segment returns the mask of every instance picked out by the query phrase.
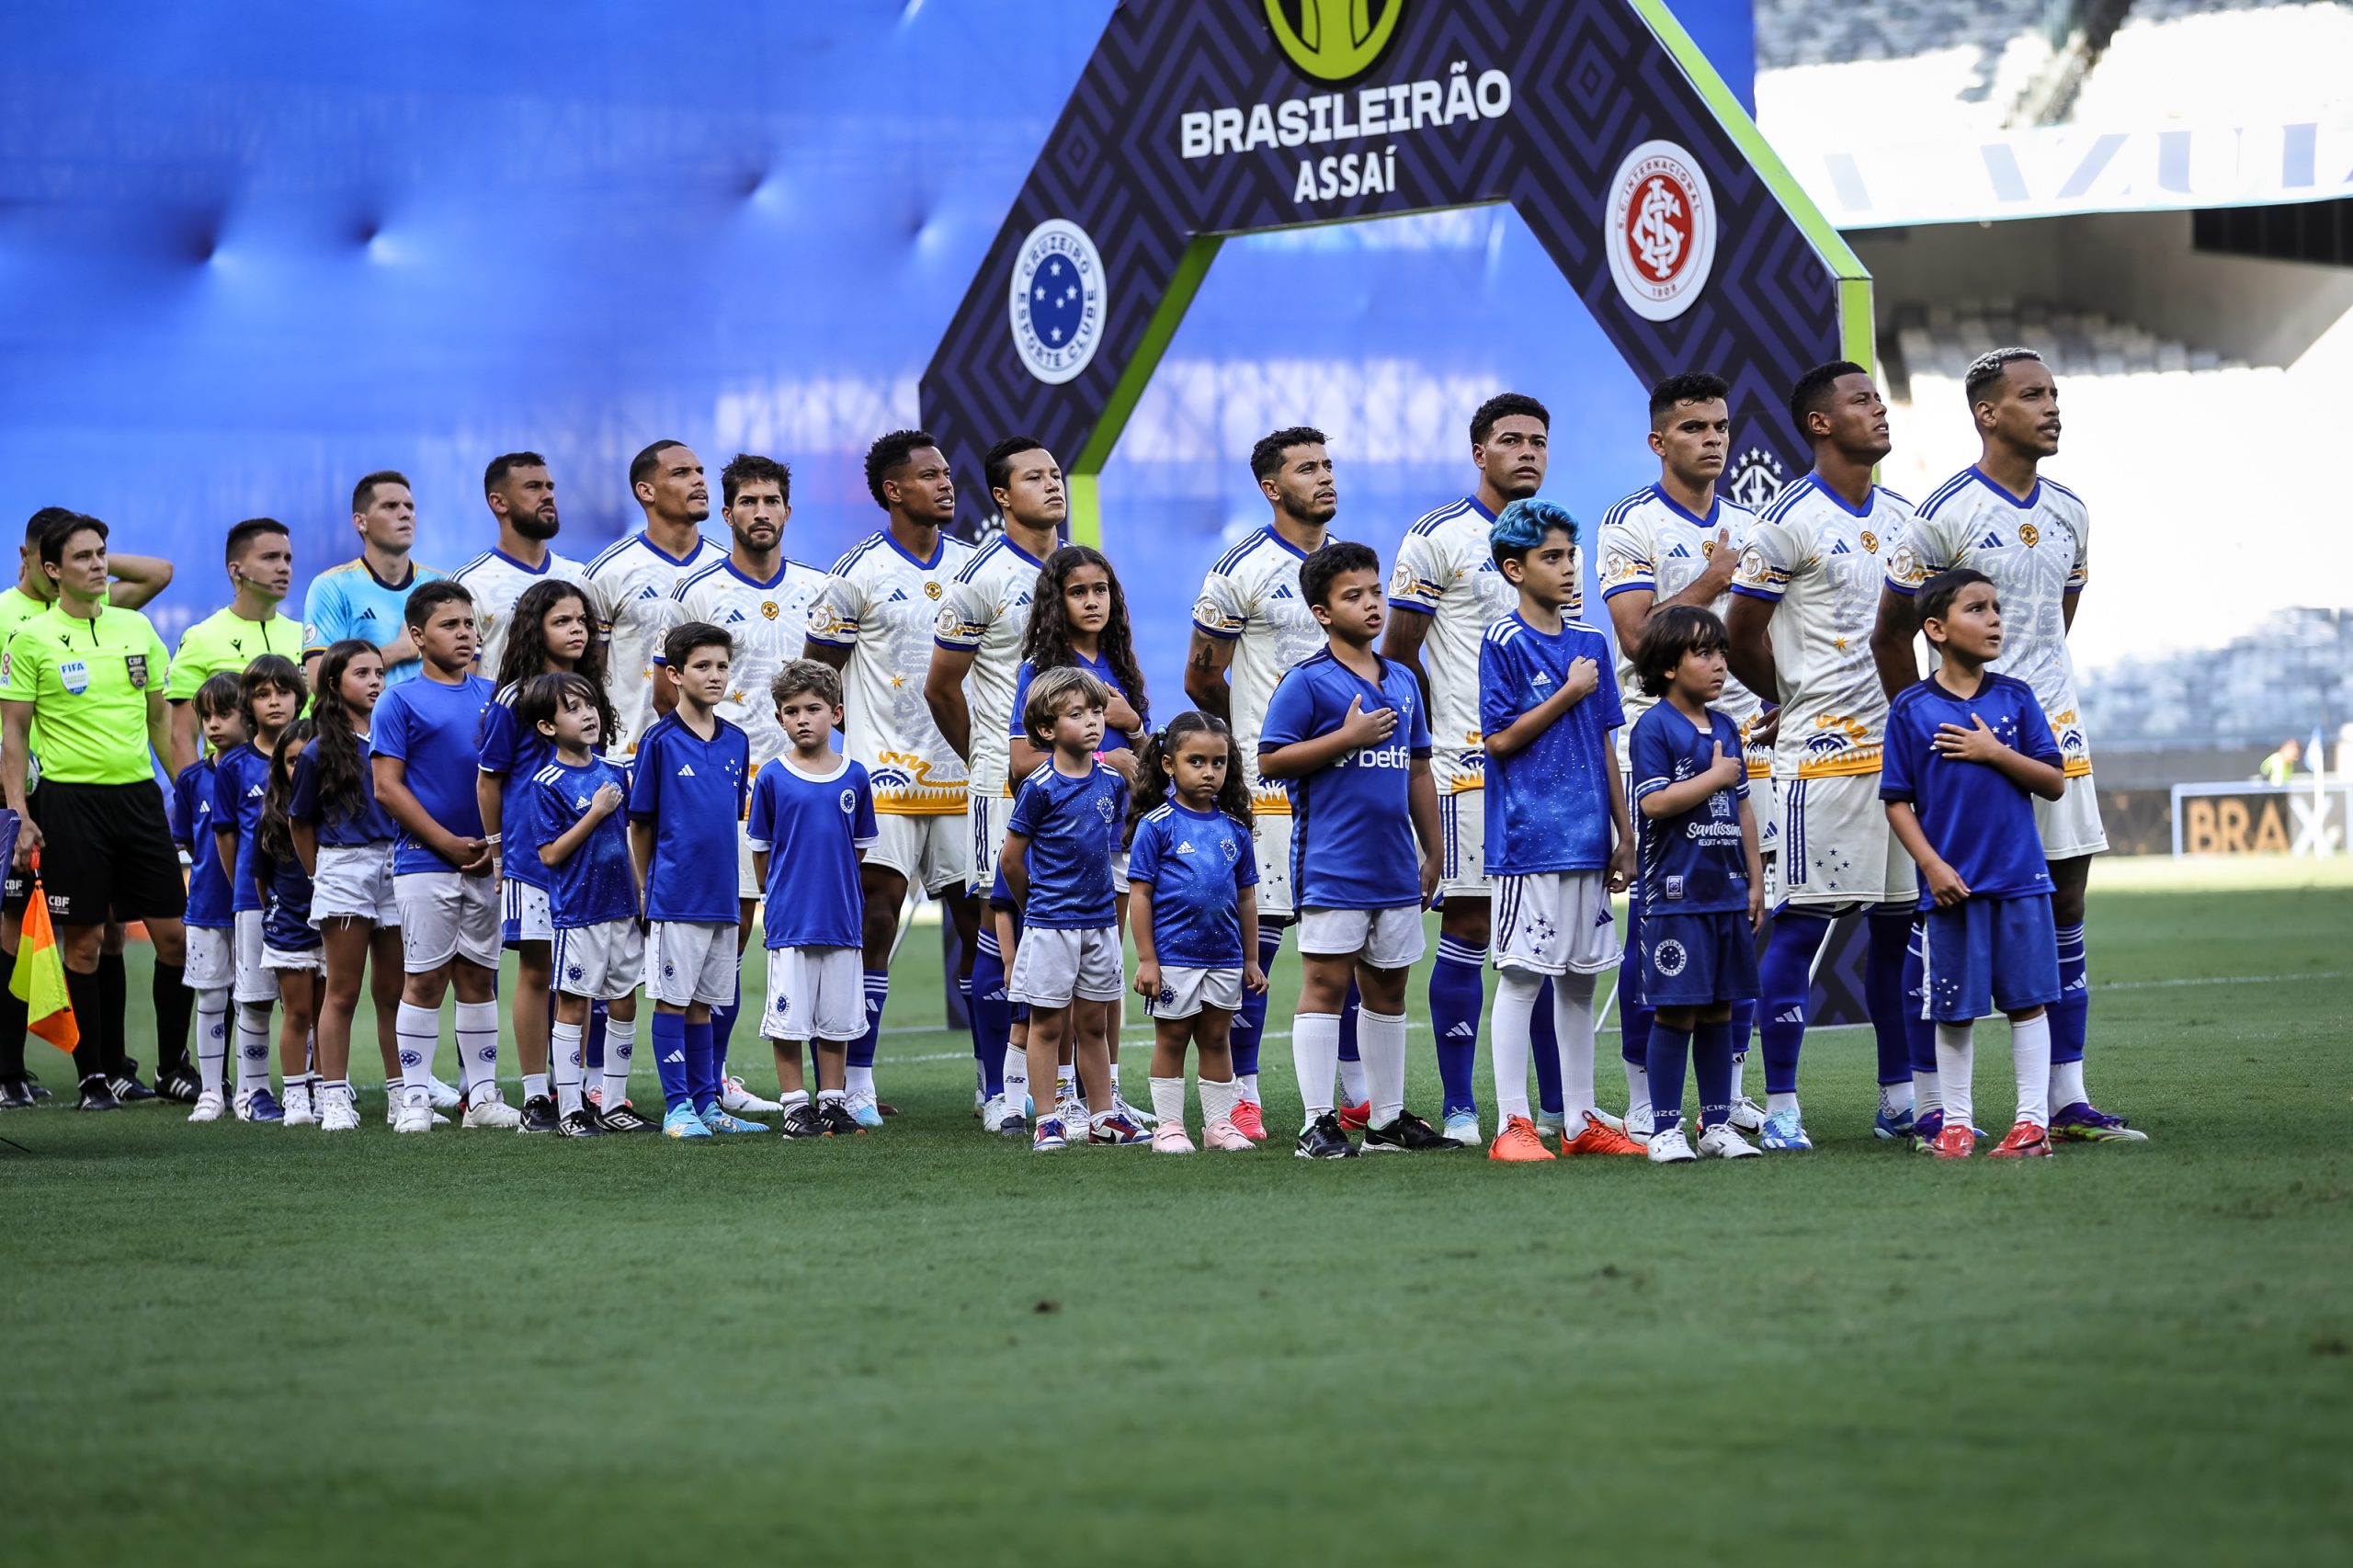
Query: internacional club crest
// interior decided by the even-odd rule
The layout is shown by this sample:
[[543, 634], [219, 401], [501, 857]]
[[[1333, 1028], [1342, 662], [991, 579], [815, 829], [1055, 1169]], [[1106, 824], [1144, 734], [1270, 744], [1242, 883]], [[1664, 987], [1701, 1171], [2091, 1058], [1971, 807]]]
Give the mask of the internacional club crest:
[[1034, 377], [1049, 384], [1063, 384], [1081, 374], [1102, 342], [1108, 300], [1105, 270], [1095, 244], [1085, 230], [1066, 219], [1050, 219], [1035, 227], [1024, 240], [1015, 259], [1008, 301], [1009, 325], [1020, 359]]
[[1695, 302], [1711, 270], [1718, 224], [1711, 188], [1694, 156], [1676, 142], [1656, 139], [1636, 146], [1621, 162], [1610, 184], [1604, 224], [1604, 247], [1613, 279], [1625, 306], [1645, 321], [1661, 322], [1679, 316]]
[[1728, 497], [1751, 512], [1761, 512], [1780, 492], [1787, 483], [1783, 467], [1773, 454], [1760, 447], [1750, 447], [1733, 466], [1724, 487]]

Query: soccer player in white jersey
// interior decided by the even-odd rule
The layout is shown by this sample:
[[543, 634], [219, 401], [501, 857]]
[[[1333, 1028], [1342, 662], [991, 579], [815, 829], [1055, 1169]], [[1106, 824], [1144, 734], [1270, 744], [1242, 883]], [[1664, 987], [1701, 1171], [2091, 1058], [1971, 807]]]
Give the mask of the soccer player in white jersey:
[[1814, 451], [1813, 469], [1781, 493], [1756, 521], [1734, 572], [1728, 620], [1733, 674], [1752, 691], [1776, 693], [1781, 709], [1773, 768], [1780, 801], [1780, 902], [1760, 966], [1759, 1011], [1768, 1097], [1761, 1145], [1769, 1152], [1811, 1149], [1795, 1089], [1814, 961], [1837, 915], [1859, 910], [1869, 915], [1864, 998], [1877, 1036], [1881, 1106], [1874, 1131], [1890, 1138], [1910, 1134], [1915, 1085], [1903, 1014], [1903, 975], [1916, 890], [1915, 865], [1893, 836], [1878, 797], [1886, 703], [1870, 648], [1882, 569], [1910, 518], [1909, 503], [1875, 484], [1872, 471], [1891, 449], [1885, 405], [1865, 368], [1836, 360], [1806, 371], [1790, 395], [1790, 416]]
[[860, 867], [865, 903], [863, 937], [868, 1028], [848, 1052], [847, 1104], [862, 1125], [878, 1126], [883, 1112], [873, 1085], [873, 1057], [888, 992], [888, 968], [908, 886], [918, 881], [955, 924], [961, 956], [960, 983], [968, 985], [977, 937], [978, 903], [967, 884], [971, 870], [966, 762], [948, 743], [928, 710], [925, 695], [937, 623], [949, 585], [975, 552], [946, 533], [956, 508], [952, 472], [935, 438], [925, 431], [901, 430], [883, 435], [868, 451], [865, 469], [870, 494], [886, 514], [886, 525], [841, 557], [810, 605], [805, 655], [844, 672], [846, 749], [870, 773], [880, 832]]
[[1983, 444], [1980, 460], [1940, 487], [1920, 507], [1903, 546], [1890, 557], [1874, 646], [1890, 699], [1919, 677], [1911, 642], [1918, 626], [1911, 597], [1931, 574], [1961, 566], [1991, 577], [1998, 595], [2004, 631], [2001, 656], [1988, 667], [2028, 683], [2050, 720], [2061, 748], [2066, 790], [2058, 802], [2034, 800], [2035, 813], [2052, 884], [2063, 995], [2052, 1007], [2051, 1135], [2080, 1142], [2136, 1141], [2146, 1137], [2120, 1118], [2098, 1110], [2088, 1099], [2082, 1073], [2089, 999], [2084, 932], [2085, 893], [2091, 857], [2107, 849], [2067, 638], [2087, 574], [2088, 514], [2080, 497], [2040, 472], [2040, 463], [2058, 450], [2062, 426], [2055, 381], [2047, 364], [2029, 347], [2006, 347], [1981, 356], [1967, 369], [1964, 390]]
[[[1534, 495], [1544, 483], [1549, 460], [1549, 410], [1532, 396], [1506, 392], [1483, 403], [1470, 420], [1471, 459], [1479, 477], [1473, 494], [1427, 514], [1413, 525], [1399, 547], [1388, 597], [1394, 611], [1385, 631], [1382, 653], [1410, 668], [1424, 689], [1433, 733], [1432, 774], [1440, 806], [1443, 851], [1441, 932], [1427, 994], [1443, 1087], [1444, 1134], [1467, 1148], [1482, 1142], [1474, 1085], [1479, 1021], [1484, 1006], [1492, 884], [1486, 870], [1485, 753], [1479, 718], [1479, 653], [1487, 627], [1518, 608], [1518, 593], [1495, 565], [1491, 539], [1495, 518], [1511, 501]], [[1535, 1051], [1541, 1114], [1557, 1119], [1561, 1108], [1558, 1057], [1551, 1036], [1552, 1001], [1541, 997]]]
[[585, 567], [585, 583], [599, 634], [609, 643], [608, 663], [610, 695], [618, 716], [619, 733], [605, 742], [606, 755], [624, 762], [657, 717], [674, 705], [674, 694], [658, 694], [656, 668], [665, 635], [676, 622], [673, 593], [684, 577], [723, 558], [723, 552], [699, 531], [710, 510], [704, 467], [691, 449], [672, 439], [646, 446], [631, 462], [631, 490], [643, 513], [643, 527], [602, 551]]
[[[1268, 700], [1286, 672], [1324, 648], [1326, 635], [1300, 591], [1300, 566], [1327, 541], [1337, 504], [1334, 467], [1324, 433], [1307, 426], [1277, 430], [1254, 444], [1251, 471], [1273, 513], [1268, 523], [1233, 546], [1210, 568], [1195, 607], [1185, 678], [1185, 692], [1199, 709], [1227, 722], [1242, 751], [1245, 781], [1252, 792], [1254, 850], [1261, 869], [1259, 965], [1266, 970], [1279, 950], [1283, 929], [1296, 918], [1291, 875], [1291, 805], [1281, 783], [1261, 778], [1256, 759]], [[1266, 1013], [1266, 996], [1248, 994], [1231, 1028], [1235, 1080], [1241, 1086], [1234, 1125], [1256, 1142], [1265, 1136], [1256, 1075]], [[1342, 1050], [1343, 1123], [1361, 1126], [1354, 1113], [1365, 1104], [1363, 1068], [1353, 1040], [1354, 993], [1344, 1011]]]
[[[1728, 382], [1714, 374], [1694, 371], [1670, 377], [1651, 391], [1649, 446], [1662, 464], [1659, 480], [1612, 506], [1597, 533], [1599, 584], [1618, 647], [1617, 673], [1627, 725], [1617, 733], [1621, 770], [1633, 722], [1659, 699], [1645, 694], [1632, 658], [1651, 617], [1671, 607], [1694, 606], [1725, 617], [1735, 567], [1756, 521], [1752, 513], [1717, 494], [1729, 448]], [[1621, 1053], [1629, 1085], [1628, 1132], [1639, 1139], [1647, 1138], [1651, 1103], [1646, 1063], [1652, 1009], [1642, 1000], [1639, 885], [1630, 894], [1628, 927], [1618, 990]], [[1729, 678], [1711, 707], [1736, 722], [1745, 740], [1750, 788], [1759, 796], [1759, 850], [1769, 857], [1777, 845], [1770, 801], [1771, 725], [1760, 699]], [[1735, 1052], [1732, 1122], [1753, 1131], [1762, 1125], [1762, 1110], [1743, 1093], [1742, 1073], [1756, 1004], [1735, 1003], [1731, 1024]]]
[[494, 458], [484, 472], [484, 496], [498, 528], [498, 545], [459, 568], [452, 576], [472, 595], [478, 620], [478, 672], [494, 678], [499, 671], [515, 604], [526, 589], [540, 581], [555, 580], [585, 585], [586, 567], [554, 551], [548, 543], [561, 531], [554, 483], [544, 458], [536, 452], [517, 451]]
[[[809, 605], [824, 580], [824, 571], [785, 558], [781, 542], [790, 519], [790, 468], [766, 456], [740, 453], [722, 470], [722, 515], [733, 541], [729, 553], [683, 576], [672, 593], [674, 620], [718, 625], [734, 640], [729, 690], [715, 710], [748, 735], [752, 773], [790, 750], [768, 692], [776, 676], [802, 652]], [[745, 824], [738, 824], [739, 994], [735, 1003], [713, 1010], [714, 1048], [720, 1061], [722, 1108], [737, 1116], [766, 1114], [779, 1107], [749, 1091], [726, 1064], [732, 1031], [740, 1006], [740, 963], [761, 893]]]
[[[993, 883], [1012, 801], [1008, 765], [1011, 710], [1034, 589], [1045, 558], [1057, 548], [1067, 516], [1066, 486], [1058, 461], [1035, 437], [1014, 435], [996, 443], [984, 457], [984, 477], [1003, 524], [1003, 533], [986, 541], [949, 584], [939, 609], [925, 687], [926, 702], [943, 738], [969, 767], [968, 827], [972, 862], [967, 886], [976, 898], [984, 898]], [[1026, 1136], [1027, 1063], [1010, 1040], [1013, 1027], [1005, 965], [992, 923], [983, 922], [972, 967], [970, 1010], [986, 1131]]]

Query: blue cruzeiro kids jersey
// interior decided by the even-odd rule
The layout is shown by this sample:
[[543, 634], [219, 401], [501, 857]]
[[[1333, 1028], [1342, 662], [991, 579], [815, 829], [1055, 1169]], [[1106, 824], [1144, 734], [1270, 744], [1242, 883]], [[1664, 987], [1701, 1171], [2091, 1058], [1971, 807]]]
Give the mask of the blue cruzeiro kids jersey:
[[1683, 812], [1652, 818], [1634, 812], [1639, 850], [1639, 894], [1646, 915], [1745, 913], [1749, 891], [1738, 803], [1749, 795], [1739, 727], [1726, 715], [1709, 709], [1710, 729], [1704, 732], [1664, 699], [1647, 710], [1633, 725], [1628, 749], [1633, 801], [1704, 774], [1713, 764], [1713, 746], [1722, 745], [1724, 756], [1742, 765], [1742, 778]]
[[1480, 706], [1482, 733], [1493, 737], [1558, 692], [1577, 657], [1594, 660], [1600, 684], [1526, 746], [1504, 758], [1490, 757], [1485, 769], [1489, 819], [1486, 869], [1491, 875], [1523, 875], [1604, 869], [1610, 859], [1613, 834], [1609, 781], [1616, 765], [1610, 733], [1625, 722], [1608, 645], [1597, 628], [1568, 619], [1558, 635], [1537, 631], [1516, 611], [1488, 628], [1480, 652]]
[[[304, 655], [323, 653], [336, 641], [356, 638], [381, 647], [398, 639], [406, 631], [405, 608], [408, 597], [417, 587], [444, 574], [411, 561], [407, 580], [396, 585], [382, 582], [362, 556], [327, 570], [313, 580], [305, 600]], [[386, 666], [386, 690], [422, 676], [422, 660], [413, 657]]]
[[529, 835], [518, 839], [510, 826], [501, 835], [509, 850], [508, 864], [528, 858], [546, 875], [552, 926], [558, 929], [572, 929], [637, 917], [640, 909], [629, 848], [626, 809], [610, 812], [559, 867], [548, 868], [539, 851], [557, 840], [585, 816], [598, 790], [608, 782], [623, 791], [625, 808], [629, 779], [621, 768], [599, 757], [577, 767], [551, 756], [528, 780]]
[[[371, 739], [374, 756], [402, 760], [406, 786], [429, 816], [445, 830], [463, 839], [481, 836], [483, 830], [476, 790], [482, 715], [492, 695], [492, 682], [471, 675], [451, 685], [427, 678], [409, 682], [387, 691], [373, 714]], [[393, 866], [395, 875], [455, 869], [449, 862], [404, 829], [396, 844]]]
[[312, 878], [303, 872], [299, 858], [290, 855], [283, 862], [256, 850], [256, 876], [268, 890], [263, 922], [263, 940], [266, 948], [287, 952], [307, 952], [321, 947], [320, 933], [309, 924], [313, 892]]
[[1029, 887], [1023, 909], [1023, 926], [1050, 929], [1086, 929], [1113, 926], [1116, 919], [1116, 893], [1110, 867], [1127, 810], [1129, 792], [1123, 777], [1116, 769], [1097, 761], [1084, 776], [1069, 777], [1051, 758], [1019, 784], [1006, 830], [1029, 841], [1025, 861]]
[[745, 731], [714, 714], [711, 738], [699, 736], [676, 711], [660, 719], [639, 742], [628, 809], [631, 821], [653, 821], [656, 834], [647, 874], [645, 916], [654, 921], [735, 925], [739, 916], [736, 840], [749, 789], [749, 742]]
[[328, 812], [322, 803], [316, 742], [305, 747], [295, 762], [288, 812], [293, 820], [313, 824], [318, 846], [347, 847], [392, 843], [400, 831], [375, 798], [372, 775], [372, 753], [368, 737], [358, 737], [358, 785], [363, 805], [356, 812]]
[[227, 873], [221, 865], [214, 831], [217, 761], [204, 756], [181, 772], [175, 782], [173, 808], [174, 841], [188, 852], [191, 862], [185, 925], [201, 929], [225, 929], [233, 925], [232, 894]]
[[858, 947], [862, 943], [864, 901], [859, 878], [859, 851], [879, 836], [870, 781], [863, 764], [842, 757], [827, 774], [809, 774], [783, 756], [764, 764], [753, 785], [747, 838], [754, 851], [768, 853], [763, 915], [767, 948]]
[[[495, 692], [483, 717], [479, 755], [480, 770], [500, 778], [501, 836], [503, 845], [537, 846], [548, 840], [538, 835], [532, 816], [536, 799], [533, 784], [538, 773], [555, 759], [553, 744], [534, 729], [527, 730], [516, 716], [514, 706], [519, 688], [510, 686]], [[502, 875], [531, 887], [551, 891], [554, 878], [533, 851], [502, 856]]]
[[1410, 813], [1412, 764], [1431, 755], [1431, 737], [1419, 687], [1407, 666], [1382, 658], [1377, 687], [1339, 661], [1327, 646], [1285, 673], [1270, 699], [1259, 739], [1259, 753], [1330, 733], [1343, 722], [1352, 701], [1360, 699], [1364, 712], [1392, 709], [1399, 718], [1386, 745], [1359, 747], [1309, 776], [1283, 780], [1293, 808], [1291, 879], [1299, 908], [1347, 909], [1418, 907], [1422, 902], [1416, 835]]
[[[1008, 728], [1008, 737], [1028, 740], [1036, 744], [1026, 725], [1025, 712], [1034, 671], [1032, 661], [1024, 659], [1018, 667]], [[1146, 734], [1150, 729], [1148, 711], [1127, 692], [1106, 659], [1090, 659], [1074, 651], [1077, 667], [1086, 671], [1136, 707]], [[1131, 751], [1141, 746], [1142, 736], [1106, 728], [1105, 744], [1109, 748], [1123, 744]]]
[[238, 913], [261, 910], [264, 905], [254, 873], [256, 840], [264, 804], [269, 763], [250, 743], [242, 744], [222, 755], [214, 772], [213, 834], [234, 835], [234, 865], [230, 885], [231, 909]]
[[[1982, 718], [1998, 741], [2028, 756], [2059, 767], [2063, 759], [2051, 725], [2030, 687], [2017, 678], [1987, 672], [1974, 698], [1958, 698], [1933, 676], [1902, 692], [1892, 703], [1883, 746], [1881, 799], [1911, 801], [1930, 846], [1957, 872], [1973, 898], [2002, 898], [2050, 893], [2052, 890], [2029, 794], [1993, 766], [1938, 755], [1930, 743], [1944, 723], [1970, 730], [1973, 717]], [[1919, 908], [1936, 907], [1925, 876], [1921, 881]]]
[[1173, 800], [1147, 813], [1137, 825], [1130, 849], [1130, 885], [1150, 887], [1154, 937], [1159, 962], [1165, 967], [1233, 970], [1244, 964], [1238, 892], [1259, 881], [1250, 829], [1222, 812], [1199, 812]]

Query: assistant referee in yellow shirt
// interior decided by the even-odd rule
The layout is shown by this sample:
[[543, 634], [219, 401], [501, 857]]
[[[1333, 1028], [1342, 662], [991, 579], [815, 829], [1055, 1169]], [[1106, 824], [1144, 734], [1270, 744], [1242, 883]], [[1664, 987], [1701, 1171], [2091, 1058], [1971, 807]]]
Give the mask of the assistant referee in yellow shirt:
[[[146, 616], [109, 605], [107, 526], [79, 515], [53, 522], [40, 537], [40, 563], [57, 588], [57, 603], [19, 625], [0, 655], [0, 775], [8, 805], [25, 818], [17, 854], [41, 853], [40, 887], [58, 931], [81, 1040], [75, 1051], [83, 1109], [118, 1109], [108, 1078], [128, 1074], [123, 990], [101, 986], [98, 973], [102, 927], [108, 919], [145, 921], [153, 948], [155, 994], [184, 994], [186, 891], [153, 767], [170, 745], [165, 648]], [[28, 739], [36, 723], [40, 734], [41, 780], [27, 798]]]

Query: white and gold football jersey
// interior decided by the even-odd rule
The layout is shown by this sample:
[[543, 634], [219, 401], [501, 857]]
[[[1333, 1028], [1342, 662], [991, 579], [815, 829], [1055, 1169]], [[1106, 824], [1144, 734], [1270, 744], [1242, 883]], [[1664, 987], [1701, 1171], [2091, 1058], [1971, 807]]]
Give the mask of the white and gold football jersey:
[[934, 628], [937, 645], [974, 655], [966, 681], [971, 725], [970, 785], [975, 795], [1007, 796], [1011, 710], [1035, 585], [1042, 564], [1001, 534], [983, 543], [949, 584]]
[[967, 768], [938, 732], [923, 694], [934, 634], [949, 585], [975, 552], [971, 546], [942, 533], [929, 561], [916, 559], [885, 529], [870, 536], [841, 557], [810, 602], [806, 632], [812, 641], [851, 650], [845, 670], [845, 733], [850, 755], [868, 767], [879, 814], [921, 816], [964, 813], [967, 797]]
[[[1429, 683], [1433, 778], [1441, 795], [1483, 788], [1485, 762], [1479, 716], [1479, 652], [1486, 629], [1518, 607], [1518, 592], [1495, 564], [1492, 551], [1493, 515], [1474, 498], [1468, 497], [1427, 514], [1411, 527], [1400, 544], [1388, 594], [1394, 609], [1430, 618], [1421, 660]], [[1563, 612], [1574, 619], [1582, 608], [1573, 604]]]
[[744, 729], [749, 740], [752, 772], [791, 749], [778, 722], [769, 687], [784, 665], [801, 656], [806, 637], [809, 604], [827, 578], [822, 571], [790, 560], [782, 561], [772, 580], [759, 582], [740, 572], [730, 555], [683, 578], [673, 592], [675, 623], [699, 621], [718, 626], [734, 639], [729, 693], [717, 709], [720, 715]]
[[[1651, 592], [1654, 605], [1685, 591], [1702, 574], [1719, 547], [1731, 549], [1736, 561], [1746, 546], [1757, 519], [1749, 510], [1718, 497], [1705, 518], [1691, 514], [1654, 483], [1619, 502], [1606, 515], [1597, 534], [1600, 591], [1605, 601], [1629, 589]], [[1633, 647], [1620, 645], [1616, 668], [1626, 722], [1617, 743], [1623, 758], [1634, 722], [1659, 699], [1643, 694], [1633, 665]], [[1713, 706], [1739, 724], [1744, 736], [1763, 706], [1761, 699], [1730, 677]], [[1710, 606], [1720, 618], [1727, 614], [1729, 589]], [[1760, 777], [1761, 756], [1751, 761], [1751, 777]]]
[[[526, 590], [543, 581], [567, 581], [586, 591], [585, 566], [550, 551], [537, 572], [495, 548], [475, 557], [452, 574], [453, 580], [468, 589], [474, 604], [478, 636], [478, 670], [486, 679], [498, 680], [515, 605]], [[598, 616], [592, 603], [592, 621]]]
[[686, 557], [673, 557], [655, 545], [642, 531], [624, 538], [597, 556], [585, 569], [591, 612], [597, 618], [598, 634], [607, 639], [609, 695], [615, 709], [620, 732], [605, 744], [608, 756], [629, 756], [654, 722], [653, 690], [654, 666], [675, 615], [674, 591], [682, 578], [726, 555], [719, 547], [700, 536]]
[[1300, 586], [1299, 569], [1306, 555], [1268, 525], [1258, 529], [1228, 550], [1209, 570], [1193, 610], [1194, 624], [1203, 634], [1235, 644], [1231, 672], [1233, 732], [1240, 746], [1245, 778], [1258, 810], [1289, 814], [1289, 797], [1279, 786], [1268, 786], [1257, 774], [1256, 753], [1267, 709], [1276, 686], [1290, 669], [1326, 645], [1324, 632], [1308, 607]]

